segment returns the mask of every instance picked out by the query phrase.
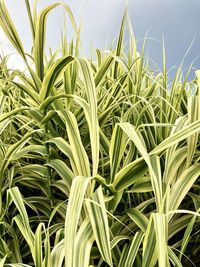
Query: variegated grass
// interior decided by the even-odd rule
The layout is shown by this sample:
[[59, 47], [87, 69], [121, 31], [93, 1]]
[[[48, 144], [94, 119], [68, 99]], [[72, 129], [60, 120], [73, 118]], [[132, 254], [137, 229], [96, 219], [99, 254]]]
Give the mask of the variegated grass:
[[[30, 6], [29, 0], [25, 0], [33, 40], [32, 55], [26, 52], [3, 0], [0, 1], [0, 24], [8, 39], [27, 66], [27, 72], [9, 70], [6, 63], [6, 58], [1, 60], [0, 84], [0, 259], [0, 266], [72, 267], [105, 266], [129, 267], [133, 266], [152, 267], [199, 265], [199, 208], [200, 204], [199, 191], [200, 160], [199, 142], [200, 120], [200, 71], [196, 72], [198, 78], [190, 83], [187, 76], [181, 81], [181, 66], [177, 71], [172, 84], [168, 83], [164, 45], [163, 48], [163, 69], [157, 74], [153, 72], [145, 58], [145, 40], [141, 54], [138, 53], [137, 45], [130, 23], [128, 23], [129, 39], [127, 52], [124, 45], [124, 34], [127, 17], [127, 10], [123, 18], [116, 46], [110, 52], [96, 49], [96, 62], [79, 56], [80, 33], [69, 7], [65, 4], [56, 3], [44, 9], [38, 14]], [[47, 58], [45, 47], [45, 23], [47, 16], [57, 5], [62, 5], [70, 19], [74, 32], [74, 39], [70, 41], [63, 35], [61, 40], [62, 56], [58, 58], [56, 52]], [[35, 66], [30, 65], [28, 59], [30, 55]], [[192, 86], [196, 90], [191, 93]]]

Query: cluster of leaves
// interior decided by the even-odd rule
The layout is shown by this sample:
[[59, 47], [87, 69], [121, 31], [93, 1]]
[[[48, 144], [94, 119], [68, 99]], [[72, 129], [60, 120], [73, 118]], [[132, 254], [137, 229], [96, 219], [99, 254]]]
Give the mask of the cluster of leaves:
[[[79, 57], [80, 34], [68, 5], [57, 3], [49, 6], [37, 14], [35, 5], [31, 10], [29, 1], [25, 0], [33, 41], [32, 55], [26, 53], [21, 41], [3, 0], [0, 1], [0, 24], [7, 37], [17, 52], [23, 59], [28, 69], [24, 72], [9, 70], [6, 63], [7, 57], [1, 59], [0, 74], [0, 266], [72, 267], [105, 266], [133, 267], [138, 266], [146, 267], [193, 266], [200, 264], [198, 257], [200, 246], [199, 222], [200, 200], [199, 194], [200, 156], [199, 142], [200, 120], [200, 72], [197, 71], [197, 79], [188, 83], [188, 72], [184, 79], [180, 66], [171, 84], [168, 81], [165, 58], [165, 53], [163, 48], [163, 70], [157, 74], [152, 70], [144, 56], [145, 41], [140, 55], [137, 51], [137, 47], [130, 23], [128, 24], [129, 36], [128, 49], [124, 44], [124, 35], [126, 20], [126, 12], [123, 19], [117, 42], [116, 48], [109, 51], [96, 50], [95, 60]], [[63, 34], [60, 51], [45, 56], [45, 31], [47, 14], [61, 4], [72, 22], [75, 38], [69, 43]]]

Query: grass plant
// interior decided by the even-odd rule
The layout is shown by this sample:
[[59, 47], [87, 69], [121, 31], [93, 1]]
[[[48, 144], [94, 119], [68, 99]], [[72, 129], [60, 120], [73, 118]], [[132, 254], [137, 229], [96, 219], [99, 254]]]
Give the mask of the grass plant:
[[[199, 266], [200, 240], [199, 224], [200, 198], [199, 194], [200, 156], [199, 138], [200, 126], [200, 71], [195, 72], [197, 77], [193, 82], [188, 80], [189, 71], [184, 77], [179, 67], [171, 84], [168, 79], [165, 54], [163, 51], [163, 70], [156, 74], [145, 57], [145, 40], [141, 53], [138, 52], [137, 43], [125, 11], [115, 48], [107, 51], [96, 49], [95, 54], [87, 59], [80, 56], [80, 32], [69, 7], [65, 4], [56, 3], [45, 8], [37, 14], [35, 7], [31, 8], [29, 1], [25, 0], [32, 37], [32, 53], [26, 52], [5, 3], [0, 0], [0, 24], [6, 36], [26, 65], [26, 71], [10, 70], [7, 64], [7, 57], [1, 58], [0, 73], [0, 267], [31, 267], [107, 267], [140, 267]], [[74, 33], [74, 38], [68, 41], [63, 34], [60, 48], [49, 55], [45, 47], [46, 20], [51, 11], [61, 5], [69, 17]], [[126, 26], [129, 33], [128, 43], [125, 47], [124, 36]]]

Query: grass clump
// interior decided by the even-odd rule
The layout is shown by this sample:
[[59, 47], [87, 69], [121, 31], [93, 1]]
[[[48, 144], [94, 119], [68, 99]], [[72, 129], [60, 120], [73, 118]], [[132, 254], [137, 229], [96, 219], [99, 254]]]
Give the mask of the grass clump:
[[25, 72], [8, 69], [6, 57], [1, 60], [0, 87], [0, 266], [72, 267], [111, 266], [127, 267], [138, 266], [146, 267], [157, 266], [199, 266], [199, 214], [200, 202], [199, 193], [200, 157], [199, 142], [200, 120], [200, 74], [197, 70], [197, 79], [189, 82], [187, 76], [183, 78], [179, 67], [171, 85], [168, 80], [164, 55], [163, 72], [154, 73], [144, 55], [144, 47], [139, 55], [134, 35], [129, 24], [128, 52], [124, 45], [124, 34], [127, 14], [123, 18], [116, 46], [112, 51], [96, 50], [96, 60], [82, 58], [79, 54], [80, 35], [71, 11], [67, 5], [62, 5], [69, 16], [75, 33], [74, 39], [69, 42], [63, 36], [61, 44], [61, 53], [54, 52], [48, 57], [45, 52], [45, 23], [47, 15], [60, 4], [56, 3], [35, 14], [30, 7], [29, 0], [25, 1], [33, 39], [32, 55], [27, 54], [3, 0], [0, 2], [0, 24], [10, 42], [24, 61], [27, 68]]

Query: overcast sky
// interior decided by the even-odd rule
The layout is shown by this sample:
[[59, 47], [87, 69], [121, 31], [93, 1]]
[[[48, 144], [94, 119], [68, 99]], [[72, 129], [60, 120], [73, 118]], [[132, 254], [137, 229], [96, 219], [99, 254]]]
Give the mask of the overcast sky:
[[[148, 42], [148, 54], [150, 58], [160, 66], [162, 61], [162, 38], [164, 35], [168, 62], [168, 68], [179, 65], [183, 57], [194, 38], [193, 45], [185, 60], [184, 67], [186, 68], [194, 59], [200, 55], [200, 0], [129, 0], [128, 5], [129, 15], [131, 19], [136, 37], [140, 45], [147, 31], [150, 39]], [[78, 24], [82, 18], [83, 23], [82, 30], [82, 39], [83, 47], [82, 54], [87, 56], [91, 47], [96, 48], [105, 48], [106, 44], [110, 44], [117, 36], [122, 18], [127, 2], [126, 0], [64, 0], [71, 8]], [[31, 38], [24, 4], [24, 0], [5, 0], [9, 10], [27, 50], [30, 50], [31, 44]], [[47, 31], [47, 46], [57, 47], [59, 43], [63, 14], [62, 8], [57, 8], [48, 16]], [[3, 42], [3, 48], [6, 53], [13, 51], [7, 42], [2, 32], [0, 32], [0, 42]], [[56, 1], [52, 0], [39, 0], [38, 10]], [[200, 58], [197, 58], [194, 65], [195, 68], [200, 68]], [[67, 29], [68, 33], [71, 37], [71, 26], [68, 22]]]

